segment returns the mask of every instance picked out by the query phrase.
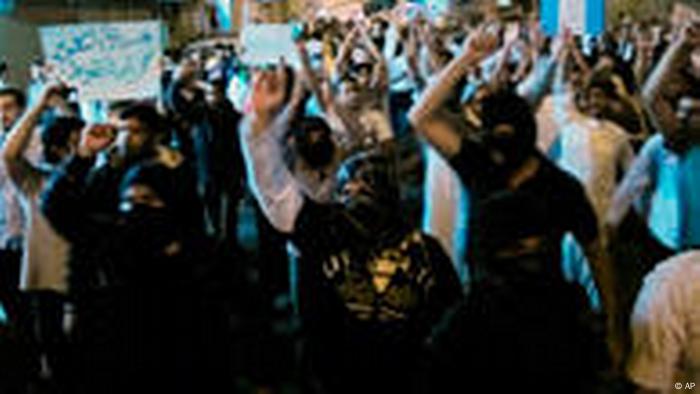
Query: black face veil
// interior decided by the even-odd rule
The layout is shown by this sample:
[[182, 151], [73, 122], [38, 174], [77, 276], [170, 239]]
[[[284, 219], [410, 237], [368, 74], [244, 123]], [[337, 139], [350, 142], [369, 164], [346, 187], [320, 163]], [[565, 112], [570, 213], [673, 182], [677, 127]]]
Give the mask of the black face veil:
[[[500, 92], [485, 98], [482, 104], [482, 120], [485, 133], [485, 142], [491, 147], [501, 152], [505, 157], [507, 163], [511, 165], [520, 165], [535, 149], [537, 130], [536, 122], [530, 105], [522, 98], [513, 92]], [[515, 131], [510, 135], [499, 136], [493, 131], [500, 125], [511, 125]]]

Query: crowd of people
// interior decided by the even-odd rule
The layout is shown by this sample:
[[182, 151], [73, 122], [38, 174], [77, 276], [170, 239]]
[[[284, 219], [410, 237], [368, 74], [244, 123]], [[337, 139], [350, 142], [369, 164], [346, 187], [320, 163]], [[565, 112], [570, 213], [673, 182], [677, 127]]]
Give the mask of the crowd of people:
[[[422, 393], [450, 392], [665, 393], [676, 389], [675, 382], [700, 382], [700, 252], [700, 158], [700, 22], [674, 27], [660, 20], [624, 21], [598, 36], [581, 35], [566, 29], [547, 37], [534, 19], [494, 20], [431, 18], [418, 7], [400, 6], [342, 22], [324, 15], [308, 21], [295, 34], [297, 54], [263, 67], [244, 63], [236, 48], [219, 45], [168, 51], [158, 100], [106, 102], [97, 118], [78, 102], [80, 92], [51, 76], [49, 66], [36, 61], [28, 93], [10, 86], [0, 87], [0, 283], [0, 298], [6, 321], [0, 333], [0, 392], [22, 393], [33, 387], [61, 393], [185, 392]], [[252, 246], [240, 234], [253, 232]]]

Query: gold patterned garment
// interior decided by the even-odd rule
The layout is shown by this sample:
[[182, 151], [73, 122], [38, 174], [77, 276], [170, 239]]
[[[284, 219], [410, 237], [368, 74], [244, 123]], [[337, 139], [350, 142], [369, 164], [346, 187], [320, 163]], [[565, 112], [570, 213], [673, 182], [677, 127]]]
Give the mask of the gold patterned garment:
[[411, 318], [416, 311], [423, 307], [422, 303], [426, 300], [436, 283], [436, 274], [429, 261], [424, 260], [428, 253], [422, 249], [426, 247], [423, 235], [416, 230], [406, 236], [395, 246], [382, 249], [378, 252], [371, 254], [361, 264], [353, 263], [349, 249], [333, 255], [322, 264], [324, 278], [332, 284], [337, 295], [341, 299], [352, 318], [361, 321], [375, 320], [381, 322], [403, 321]]

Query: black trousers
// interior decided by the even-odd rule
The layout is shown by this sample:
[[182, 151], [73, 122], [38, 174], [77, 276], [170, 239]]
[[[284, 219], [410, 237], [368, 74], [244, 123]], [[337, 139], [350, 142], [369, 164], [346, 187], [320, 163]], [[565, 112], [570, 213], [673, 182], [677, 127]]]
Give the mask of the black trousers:
[[7, 315], [9, 320], [15, 319], [18, 312], [20, 301], [18, 288], [19, 282], [20, 268], [22, 252], [4, 249], [0, 249], [0, 307], [2, 307]]

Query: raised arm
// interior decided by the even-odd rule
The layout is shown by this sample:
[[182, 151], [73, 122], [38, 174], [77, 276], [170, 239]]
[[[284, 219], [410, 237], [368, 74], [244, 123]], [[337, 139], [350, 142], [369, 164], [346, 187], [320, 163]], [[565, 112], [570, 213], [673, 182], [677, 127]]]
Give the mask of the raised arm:
[[375, 89], [386, 89], [388, 85], [388, 68], [386, 59], [381, 51], [377, 47], [369, 36], [366, 26], [362, 26], [358, 25], [358, 32], [361, 43], [369, 53], [373, 61], [372, 84]]
[[653, 65], [655, 45], [651, 37], [648, 37], [647, 32], [642, 31], [638, 31], [635, 40], [635, 50], [637, 55], [633, 67], [636, 82], [638, 86], [643, 86], [647, 79], [650, 70]]
[[435, 73], [442, 69], [444, 65], [439, 56], [440, 49], [437, 44], [435, 37], [432, 31], [432, 26], [427, 22], [416, 26], [418, 37], [426, 51], [429, 71], [431, 73]]
[[296, 46], [301, 62], [301, 73], [309, 89], [318, 102], [322, 111], [327, 112], [331, 103], [327, 101], [325, 96], [323, 93], [323, 86], [317, 75], [317, 73], [313, 70], [307, 49], [304, 41], [303, 40], [296, 41]]
[[287, 126], [287, 122], [280, 122], [278, 117], [284, 103], [284, 88], [275, 72], [265, 71], [255, 75], [251, 97], [251, 111], [245, 116], [241, 135], [243, 151], [246, 162], [246, 170], [253, 194], [271, 224], [281, 232], [290, 233], [294, 230], [296, 220], [303, 206], [304, 198], [302, 193], [295, 180], [285, 164], [283, 159], [282, 148], [276, 135], [284, 133], [277, 128]]
[[567, 45], [570, 49], [572, 57], [576, 65], [579, 69], [583, 76], [584, 80], [587, 79], [593, 70], [584, 57], [577, 43], [574, 41], [573, 36], [569, 36], [567, 41]]
[[517, 89], [519, 94], [528, 101], [528, 102], [536, 111], [544, 98], [551, 90], [558, 68], [573, 50], [569, 40], [569, 35], [565, 34], [563, 39], [556, 40], [552, 46], [552, 54], [548, 57], [540, 55], [535, 61], [530, 73], [523, 82], [518, 85]]
[[515, 41], [507, 41], [504, 45], [500, 52], [498, 53], [493, 70], [492, 71], [488, 82], [492, 91], [498, 91], [507, 87], [510, 77], [510, 73], [508, 69], [509, 61], [512, 54]]
[[638, 206], [639, 214], [646, 220], [649, 210], [649, 200], [642, 198], [648, 191], [654, 187], [653, 183], [655, 170], [655, 164], [654, 157], [662, 147], [663, 141], [657, 137], [652, 137], [644, 146], [638, 156], [634, 159], [620, 184], [615, 192], [605, 219], [605, 226], [608, 232], [614, 235], [625, 217], [631, 208], [641, 200], [641, 204]]
[[439, 118], [438, 113], [458, 83], [471, 68], [479, 64], [495, 47], [495, 42], [494, 38], [485, 34], [483, 29], [479, 29], [469, 37], [461, 55], [452, 60], [440, 74], [437, 80], [427, 88], [419, 100], [410, 111], [409, 118], [413, 127], [444, 155], [449, 158], [458, 153], [461, 147], [461, 135], [447, 125], [444, 120]]
[[652, 121], [659, 132], [663, 133], [669, 142], [678, 140], [678, 133], [680, 126], [675, 116], [674, 101], [686, 86], [680, 73], [681, 69], [686, 63], [693, 48], [700, 45], [700, 30], [697, 26], [689, 25], [684, 28], [680, 38], [673, 43], [666, 52], [659, 63], [650, 76], [644, 89], [642, 95], [643, 102], [652, 115]]
[[406, 44], [406, 50], [405, 54], [409, 76], [420, 90], [424, 87], [426, 78], [422, 74], [420, 68], [419, 40], [417, 31], [418, 27], [415, 26], [410, 26], [408, 40]]
[[30, 194], [38, 192], [41, 187], [42, 181], [42, 175], [27, 159], [25, 155], [28, 150], [42, 114], [49, 106], [51, 101], [60, 100], [58, 93], [62, 87], [59, 85], [50, 85], [45, 88], [36, 104], [25, 113], [10, 132], [2, 153], [2, 157], [12, 181], [23, 193]]
[[94, 164], [96, 155], [108, 148], [114, 142], [114, 131], [111, 126], [99, 125], [89, 125], [82, 132], [81, 141], [77, 151], [50, 179], [42, 195], [42, 211], [57, 231], [72, 243], [85, 242], [92, 239], [104, 228], [100, 223], [104, 222], [108, 218], [92, 215], [88, 206], [86, 210], [87, 181], [88, 175]]
[[334, 77], [337, 78], [343, 75], [347, 70], [347, 68], [351, 59], [352, 53], [356, 39], [359, 33], [359, 27], [355, 26], [345, 39], [342, 44], [335, 59], [333, 68], [334, 70]]
[[571, 61], [571, 57], [569, 48], [564, 50], [560, 61], [556, 65], [552, 87], [552, 102], [553, 104], [552, 117], [558, 128], [561, 129], [567, 126], [578, 113], [574, 100], [573, 94], [568, 91], [566, 70]]

